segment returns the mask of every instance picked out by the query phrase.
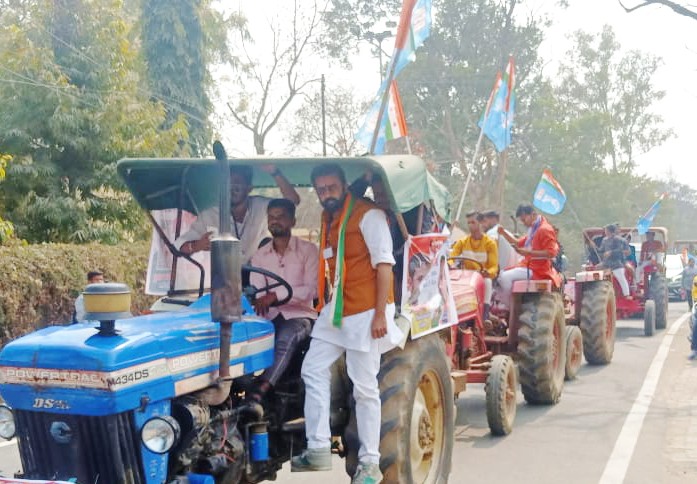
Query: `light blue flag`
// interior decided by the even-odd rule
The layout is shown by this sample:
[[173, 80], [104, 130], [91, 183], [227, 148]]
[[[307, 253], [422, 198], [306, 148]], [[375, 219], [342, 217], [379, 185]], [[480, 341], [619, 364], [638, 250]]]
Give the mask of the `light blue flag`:
[[661, 202], [666, 198], [667, 194], [663, 193], [659, 198], [649, 209], [643, 216], [638, 219], [637, 226], [637, 230], [640, 235], [643, 235], [647, 233], [657, 213], [660, 208]]
[[561, 186], [553, 176], [550, 170], [545, 169], [535, 190], [533, 200], [533, 205], [545, 213], [553, 215], [559, 214], [563, 209], [567, 198], [564, 191]]
[[495, 146], [497, 151], [501, 152], [507, 148], [511, 142], [511, 130], [513, 123], [515, 104], [515, 91], [510, 96], [509, 110], [506, 110], [506, 101], [508, 97], [508, 87], [506, 82], [501, 82], [500, 86], [494, 99], [488, 115], [484, 119], [479, 121], [479, 127], [483, 129], [484, 133], [492, 142]]

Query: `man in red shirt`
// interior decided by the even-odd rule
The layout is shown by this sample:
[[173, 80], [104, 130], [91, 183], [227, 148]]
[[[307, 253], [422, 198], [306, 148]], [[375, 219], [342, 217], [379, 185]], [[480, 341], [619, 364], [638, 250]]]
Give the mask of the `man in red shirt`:
[[561, 279], [558, 273], [552, 268], [552, 261], [557, 255], [559, 248], [555, 231], [551, 224], [543, 217], [535, 212], [531, 205], [521, 204], [516, 211], [516, 216], [527, 228], [527, 234], [518, 239], [501, 227], [498, 230], [500, 235], [509, 242], [517, 253], [523, 256], [523, 260], [515, 267], [501, 272], [498, 281], [501, 290], [499, 299], [506, 307], [511, 308], [511, 296], [513, 283], [517, 280], [534, 279], [540, 280], [549, 279], [558, 287], [561, 283]]

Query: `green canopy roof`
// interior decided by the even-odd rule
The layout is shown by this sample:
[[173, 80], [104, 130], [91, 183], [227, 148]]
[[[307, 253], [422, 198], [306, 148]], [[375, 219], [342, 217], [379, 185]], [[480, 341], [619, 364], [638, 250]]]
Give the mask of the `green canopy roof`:
[[[245, 165], [253, 168], [253, 184], [255, 188], [276, 187], [274, 180], [260, 168], [264, 164], [275, 164], [294, 186], [310, 186], [310, 172], [316, 166], [326, 163], [336, 163], [344, 169], [349, 183], [361, 176], [368, 168], [381, 175], [386, 182], [392, 197], [392, 206], [396, 211], [405, 212], [425, 202], [432, 200], [439, 215], [446, 220], [450, 219], [450, 194], [447, 189], [433, 178], [420, 158], [412, 155], [387, 155], [383, 156], [345, 157], [273, 158], [269, 157], [240, 159], [230, 159], [230, 165]], [[219, 165], [215, 159], [133, 159], [127, 158], [119, 161], [117, 165], [118, 172], [139, 204], [146, 210], [158, 210], [180, 207], [195, 214], [217, 203], [219, 186]]]

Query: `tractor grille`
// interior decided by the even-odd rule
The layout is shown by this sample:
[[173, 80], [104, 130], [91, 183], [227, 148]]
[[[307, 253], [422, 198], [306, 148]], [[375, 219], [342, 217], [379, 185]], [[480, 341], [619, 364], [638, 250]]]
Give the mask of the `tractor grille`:
[[94, 484], [143, 484], [145, 480], [141, 469], [140, 444], [130, 413], [99, 417], [55, 414], [15, 410], [15, 414], [20, 454], [25, 478], [36, 479], [66, 479], [75, 478], [79, 483]]

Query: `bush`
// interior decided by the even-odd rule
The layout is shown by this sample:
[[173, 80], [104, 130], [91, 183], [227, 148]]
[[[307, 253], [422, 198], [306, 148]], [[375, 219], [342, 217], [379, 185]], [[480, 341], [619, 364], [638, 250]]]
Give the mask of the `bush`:
[[151, 305], [155, 298], [143, 294], [149, 249], [149, 242], [112, 246], [97, 244], [76, 245], [60, 244], [48, 244], [0, 246], [0, 324], [0, 340], [2, 344], [37, 329], [56, 324], [69, 324], [72, 319], [75, 298], [86, 284], [86, 275], [88, 271], [97, 269], [103, 272], [107, 281], [126, 283], [132, 289], [132, 313], [137, 314]]

